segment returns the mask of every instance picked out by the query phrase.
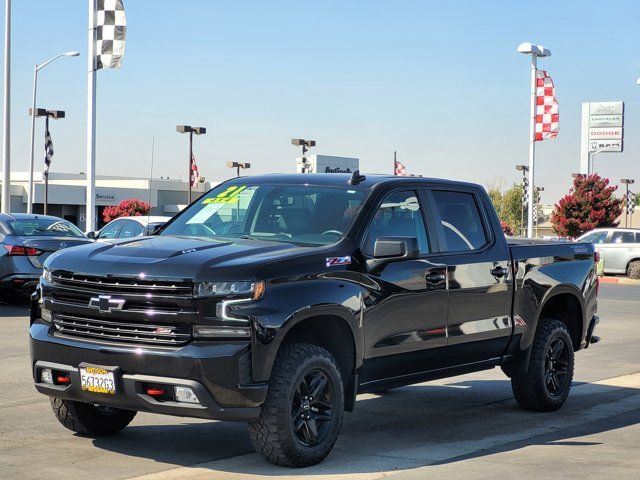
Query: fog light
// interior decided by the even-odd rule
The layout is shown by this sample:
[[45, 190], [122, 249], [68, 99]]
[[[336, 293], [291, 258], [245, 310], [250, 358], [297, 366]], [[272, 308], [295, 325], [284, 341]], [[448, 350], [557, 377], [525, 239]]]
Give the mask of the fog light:
[[43, 369], [42, 369], [40, 374], [41, 380], [44, 384], [45, 383], [53, 385], [54, 384], [53, 379], [52, 370], [47, 368]]
[[177, 402], [190, 403], [195, 404], [199, 404], [197, 397], [191, 388], [179, 386], [175, 386], [175, 397]]
[[42, 320], [49, 322], [53, 321], [52, 320], [52, 314], [51, 310], [45, 309], [46, 308], [41, 308], [41, 316]]

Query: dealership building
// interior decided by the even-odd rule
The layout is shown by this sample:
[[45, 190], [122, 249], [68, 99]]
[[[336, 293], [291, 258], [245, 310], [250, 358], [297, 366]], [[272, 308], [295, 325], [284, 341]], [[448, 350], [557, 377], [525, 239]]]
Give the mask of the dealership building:
[[[173, 216], [188, 204], [188, 182], [176, 179], [164, 178], [141, 178], [97, 175], [95, 188], [97, 215], [100, 228], [103, 224], [102, 213], [105, 207], [118, 204], [123, 200], [135, 198], [151, 203], [151, 214]], [[86, 175], [51, 172], [49, 177], [48, 196], [48, 214], [66, 219], [77, 225], [81, 230], [86, 230]], [[11, 172], [10, 211], [14, 213], [27, 213], [29, 172]], [[45, 193], [44, 177], [42, 172], [34, 172], [34, 194], [33, 213], [43, 213]], [[192, 190], [192, 199], [199, 197], [219, 182], [199, 182]]]

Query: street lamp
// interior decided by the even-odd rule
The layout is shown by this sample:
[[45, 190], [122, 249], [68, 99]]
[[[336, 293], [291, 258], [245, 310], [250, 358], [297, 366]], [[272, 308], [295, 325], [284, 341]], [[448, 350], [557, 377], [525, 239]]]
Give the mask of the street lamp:
[[532, 238], [533, 232], [533, 204], [535, 153], [535, 121], [536, 97], [537, 57], [543, 58], [551, 56], [551, 51], [543, 46], [534, 44], [527, 42], [523, 42], [517, 48], [517, 52], [531, 56], [531, 75], [530, 124], [529, 157], [529, 179], [527, 229], [527, 236]]
[[234, 162], [227, 162], [227, 167], [232, 168], [236, 168], [237, 177], [241, 176], [240, 175], [240, 169], [248, 169], [252, 166], [251, 165], [250, 163]]
[[292, 145], [297, 146], [302, 146], [302, 173], [307, 173], [308, 168], [307, 165], [306, 153], [308, 150], [308, 148], [316, 146], [316, 140], [295, 139], [291, 140]]
[[[27, 213], [32, 214], [33, 198], [33, 186], [34, 164], [34, 153], [35, 131], [35, 116], [32, 115], [31, 124], [30, 164], [28, 192]], [[33, 93], [32, 96], [32, 106], [30, 111], [36, 111], [37, 89], [38, 72], [51, 63], [61, 57], [75, 57], [79, 56], [79, 52], [75, 51], [69, 51], [67, 52], [61, 53], [53, 57], [41, 64], [36, 64], [34, 68]]]
[[626, 190], [625, 197], [626, 202], [625, 209], [625, 228], [628, 228], [628, 215], [633, 212], [631, 199], [629, 189], [629, 185], [635, 183], [634, 179], [629, 179], [625, 178], [621, 179], [621, 183], [625, 185]]
[[[34, 116], [34, 110], [29, 109], [29, 113], [33, 118], [38, 117], [42, 117], [57, 119], [65, 119], [65, 111], [59, 110], [49, 110], [42, 108], [36, 108]], [[48, 205], [48, 186], [49, 174], [48, 169], [45, 169], [44, 175], [45, 179], [45, 194], [44, 198], [43, 211], [44, 215], [47, 215]]]
[[189, 133], [189, 147], [188, 174], [187, 179], [189, 187], [188, 192], [188, 204], [192, 203], [191, 202], [192, 194], [192, 184], [191, 179], [192, 173], [193, 151], [193, 136], [194, 132], [197, 135], [206, 134], [206, 127], [194, 127], [186, 125], [178, 125], [176, 128], [177, 132], [182, 133]]
[[516, 165], [516, 170], [522, 172], [522, 185], [523, 189], [521, 203], [521, 218], [520, 233], [522, 236], [524, 229], [524, 215], [525, 205], [527, 202], [527, 190], [528, 184], [527, 177], [527, 173], [529, 170], [528, 166], [524, 165]]

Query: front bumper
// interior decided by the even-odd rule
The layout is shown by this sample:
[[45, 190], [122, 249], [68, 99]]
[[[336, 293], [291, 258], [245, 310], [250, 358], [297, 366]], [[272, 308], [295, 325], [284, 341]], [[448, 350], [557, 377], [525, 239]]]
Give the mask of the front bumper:
[[[38, 319], [32, 323], [30, 331], [30, 344], [33, 374], [36, 390], [50, 396], [87, 403], [95, 403], [124, 409], [180, 416], [233, 421], [248, 421], [257, 417], [266, 395], [267, 383], [251, 383], [251, 353], [248, 341], [193, 341], [180, 349], [169, 349], [116, 346], [57, 337], [51, 331], [49, 324]], [[78, 365], [87, 364], [115, 368], [118, 393], [113, 395], [86, 392], [81, 389]], [[188, 404], [172, 401], [159, 401], [145, 393], [146, 384], [187, 386], [193, 389], [201, 405]], [[69, 385], [53, 385], [41, 382], [40, 374], [43, 367], [69, 374], [70, 381]]]

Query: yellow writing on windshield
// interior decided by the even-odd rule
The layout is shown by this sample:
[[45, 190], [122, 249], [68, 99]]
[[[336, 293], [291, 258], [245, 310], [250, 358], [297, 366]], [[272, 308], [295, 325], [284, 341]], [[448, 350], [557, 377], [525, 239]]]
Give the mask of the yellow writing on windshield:
[[231, 186], [222, 192], [213, 197], [208, 198], [203, 201], [202, 204], [205, 205], [217, 203], [235, 203], [239, 201], [239, 194], [248, 187], [243, 185], [241, 186]]

